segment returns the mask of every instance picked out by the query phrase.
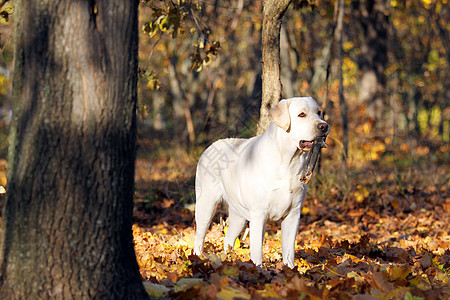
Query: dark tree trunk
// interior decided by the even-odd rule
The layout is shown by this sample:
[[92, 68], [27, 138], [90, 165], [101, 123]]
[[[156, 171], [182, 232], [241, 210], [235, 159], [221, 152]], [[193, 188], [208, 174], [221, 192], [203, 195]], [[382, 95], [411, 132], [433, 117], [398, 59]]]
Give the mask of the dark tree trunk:
[[0, 299], [141, 299], [148, 297], [142, 285], [134, 252], [131, 227], [132, 223], [136, 122], [137, 47], [138, 43], [137, 20], [138, 1], [108, 0], [49, 1], [37, 0], [15, 1], [15, 43], [14, 102], [10, 142], [7, 199], [4, 207], [0, 246]]
[[367, 111], [370, 116], [376, 119], [380, 118], [385, 101], [385, 87], [386, 81], [384, 73], [388, 59], [387, 54], [387, 46], [389, 23], [389, 10], [390, 2], [386, 0], [370, 0], [362, 1], [355, 1], [356, 8], [355, 13], [358, 18], [363, 30], [363, 35], [361, 49], [361, 55], [359, 56], [360, 84], [358, 99], [361, 102], [367, 103]]
[[338, 8], [337, 21], [336, 31], [335, 31], [337, 43], [337, 55], [339, 63], [339, 69], [338, 73], [339, 81], [339, 100], [343, 132], [343, 141], [344, 149], [342, 159], [346, 167], [346, 163], [348, 154], [348, 123], [347, 104], [344, 96], [343, 75], [343, 51], [342, 47], [343, 37], [343, 22], [345, 10], [345, 0], [339, 0]]
[[281, 99], [281, 93], [282, 87], [280, 77], [280, 33], [282, 22], [282, 18], [289, 5], [292, 0], [264, 0], [263, 5], [262, 45], [262, 60], [263, 64], [262, 73], [262, 102], [260, 114], [260, 120], [258, 126], [257, 133], [259, 134], [265, 131], [270, 122], [268, 119], [268, 113], [272, 107], [278, 103]]

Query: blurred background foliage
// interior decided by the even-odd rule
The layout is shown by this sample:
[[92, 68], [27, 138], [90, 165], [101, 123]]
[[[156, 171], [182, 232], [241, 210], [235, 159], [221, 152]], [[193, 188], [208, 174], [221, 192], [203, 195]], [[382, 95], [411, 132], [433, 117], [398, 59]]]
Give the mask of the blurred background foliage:
[[[337, 3], [333, 1], [309, 0], [294, 0], [286, 13], [281, 33], [281, 71], [284, 97], [312, 95], [324, 109], [332, 129], [322, 161], [338, 169], [342, 168], [343, 143], [342, 104], [339, 100], [339, 82], [338, 69], [342, 67], [344, 95], [348, 116], [349, 139], [346, 168], [362, 173], [368, 165], [390, 169], [432, 164], [449, 165], [450, 113], [449, 69], [450, 51], [450, 6], [447, 0], [345, 1], [342, 35], [342, 60], [338, 60], [335, 36]], [[184, 161], [190, 168], [181, 178], [192, 182], [196, 160], [203, 149], [216, 139], [230, 136], [249, 137], [255, 134], [261, 100], [261, 50], [262, 0], [249, 1], [239, 0], [181, 0], [175, 1], [141, 0], [139, 19], [140, 28], [138, 109], [139, 119], [139, 158], [146, 158]], [[6, 159], [11, 101], [12, 47], [12, 20], [14, 16], [11, 1], [3, 0], [0, 17], [0, 159]], [[165, 165], [174, 174], [185, 166], [173, 163], [173, 169]], [[148, 176], [158, 176], [155, 162]]]
[[[342, 61], [344, 96], [347, 107], [349, 135], [348, 168], [359, 169], [379, 160], [402, 166], [411, 165], [420, 160], [449, 164], [450, 104], [449, 75], [450, 43], [449, 29], [450, 7], [447, 0], [435, 1], [427, 0], [377, 1], [345, 1], [342, 35]], [[141, 138], [151, 138], [154, 142], [140, 143], [144, 153], [154, 150], [155, 141], [167, 148], [182, 145], [187, 149], [202, 150], [215, 139], [230, 136], [248, 137], [255, 134], [261, 100], [261, 18], [262, 1], [179, 1], [175, 4], [165, 1], [147, 1], [141, 5], [140, 18], [142, 33], [140, 49], [141, 72], [148, 75], [142, 76], [139, 89]], [[293, 2], [284, 17], [281, 33], [281, 60], [283, 97], [313, 95], [324, 108], [327, 120], [331, 125], [330, 147], [324, 155], [332, 160], [339, 159], [343, 152], [343, 136], [338, 71], [340, 67], [334, 35], [337, 2], [333, 1], [297, 1]]]

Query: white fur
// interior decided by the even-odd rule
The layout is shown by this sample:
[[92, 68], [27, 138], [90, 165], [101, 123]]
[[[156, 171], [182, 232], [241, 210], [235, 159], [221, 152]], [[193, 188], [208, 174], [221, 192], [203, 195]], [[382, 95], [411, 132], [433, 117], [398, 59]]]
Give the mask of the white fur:
[[[202, 254], [205, 236], [219, 203], [224, 200], [229, 206], [228, 230], [224, 240], [224, 249], [234, 245], [236, 239], [248, 221], [250, 228], [250, 255], [253, 262], [258, 265], [262, 265], [263, 259], [262, 247], [266, 220], [281, 220], [283, 263], [290, 267], [294, 267], [295, 241], [299, 223], [301, 210], [308, 186], [299, 181], [299, 173], [304, 166], [307, 153], [299, 148], [299, 141], [304, 140], [310, 141], [323, 134], [316, 125], [323, 122], [318, 105], [312, 97], [298, 97], [280, 101], [272, 110], [270, 127], [262, 134], [248, 139], [223, 139], [216, 142], [206, 149], [198, 162], [196, 177], [196, 233], [194, 253], [198, 255]], [[299, 116], [303, 112], [307, 116]]]

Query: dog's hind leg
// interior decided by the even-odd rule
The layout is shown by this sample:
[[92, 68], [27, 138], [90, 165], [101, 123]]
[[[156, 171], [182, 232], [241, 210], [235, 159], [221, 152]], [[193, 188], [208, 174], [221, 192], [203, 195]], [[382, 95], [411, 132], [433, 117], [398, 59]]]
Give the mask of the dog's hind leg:
[[200, 255], [203, 253], [204, 241], [207, 232], [209, 228], [211, 222], [216, 212], [218, 204], [222, 201], [222, 196], [218, 190], [213, 187], [215, 186], [205, 189], [200, 189], [198, 184], [196, 184], [196, 200], [195, 213], [196, 231], [196, 235], [194, 245], [194, 255]]
[[244, 227], [246, 224], [246, 219], [242, 217], [230, 208], [228, 220], [228, 229], [225, 236], [224, 241], [224, 251], [228, 251], [229, 247], [234, 248], [235, 241], [238, 236], [242, 231]]

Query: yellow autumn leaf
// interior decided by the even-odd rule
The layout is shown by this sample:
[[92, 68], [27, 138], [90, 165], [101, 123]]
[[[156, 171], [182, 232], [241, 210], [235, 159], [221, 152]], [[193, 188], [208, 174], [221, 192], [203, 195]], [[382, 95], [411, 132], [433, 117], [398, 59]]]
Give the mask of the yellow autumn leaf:
[[443, 284], [448, 285], [449, 281], [449, 279], [450, 275], [447, 275], [445, 272], [437, 271], [435, 278], [439, 281], [441, 281]]
[[174, 284], [174, 292], [176, 293], [185, 291], [193, 287], [201, 286], [205, 284], [206, 283], [202, 280], [204, 279], [196, 278], [182, 278]]
[[[236, 238], [233, 248], [234, 249], [239, 249], [240, 247], [240, 242], [239, 238]], [[224, 227], [224, 233], [226, 234], [228, 230], [228, 227]]]
[[181, 240], [179, 242], [180, 246], [185, 246], [191, 248], [195, 247], [194, 246], [195, 237], [191, 234], [185, 234]]
[[355, 193], [354, 191], [354, 196], [356, 201], [359, 203], [363, 202], [364, 201], [364, 197], [360, 192], [356, 191]]
[[357, 257], [353, 255], [345, 253], [347, 254], [344, 255], [344, 259], [347, 259], [353, 262], [354, 263], [358, 263], [363, 261]]
[[309, 213], [310, 211], [309, 207], [303, 206], [301, 212], [302, 215], [305, 215]]
[[161, 16], [158, 20], [158, 25], [161, 32], [163, 32], [167, 31], [170, 27], [169, 18], [166, 16]]
[[273, 284], [268, 283], [266, 284], [265, 285], [265, 289], [263, 290], [257, 290], [257, 291], [262, 297], [269, 298], [280, 298], [280, 295], [274, 290], [273, 285]]
[[231, 299], [251, 299], [251, 297], [250, 295], [239, 290], [231, 287], [223, 287], [220, 292], [216, 294], [216, 296], [218, 299], [222, 299], [226, 300]]
[[396, 280], [402, 280], [406, 278], [411, 272], [411, 269], [409, 265], [402, 265], [400, 266], [394, 266], [389, 269], [390, 277], [391, 279]]
[[185, 208], [190, 211], [193, 212], [195, 212], [195, 203], [191, 203], [189, 204], [185, 204], [184, 207]]
[[305, 259], [301, 258], [298, 261], [296, 258], [295, 262], [295, 266], [297, 266], [297, 268], [300, 274], [303, 274], [310, 269], [311, 269], [311, 267]]
[[239, 275], [239, 267], [235, 265], [231, 265], [233, 266], [226, 266], [223, 270], [223, 275], [225, 275], [229, 277], [238, 277]]
[[249, 249], [239, 248], [235, 250], [236, 254], [243, 257], [245, 256], [249, 256], [250, 255], [250, 251]]
[[421, 0], [421, 1], [423, 4], [425, 8], [429, 9], [430, 5], [432, 2], [432, 0]]
[[427, 236], [424, 240], [423, 242], [426, 244], [432, 241], [432, 238], [429, 236]]
[[372, 124], [368, 122], [366, 122], [362, 125], [362, 129], [365, 134], [369, 134], [372, 130]]
[[346, 273], [347, 278], [351, 278], [355, 279], [356, 282], [363, 282], [364, 280], [361, 276], [354, 271], [353, 271]]
[[353, 195], [356, 201], [359, 203], [363, 202], [366, 198], [367, 199], [370, 194], [370, 192], [365, 186], [357, 185], [357, 189], [354, 193], [353, 191]]
[[147, 84], [147, 88], [149, 88], [151, 90], [159, 90], [160, 86], [160, 80], [155, 76], [153, 75], [149, 77]]

